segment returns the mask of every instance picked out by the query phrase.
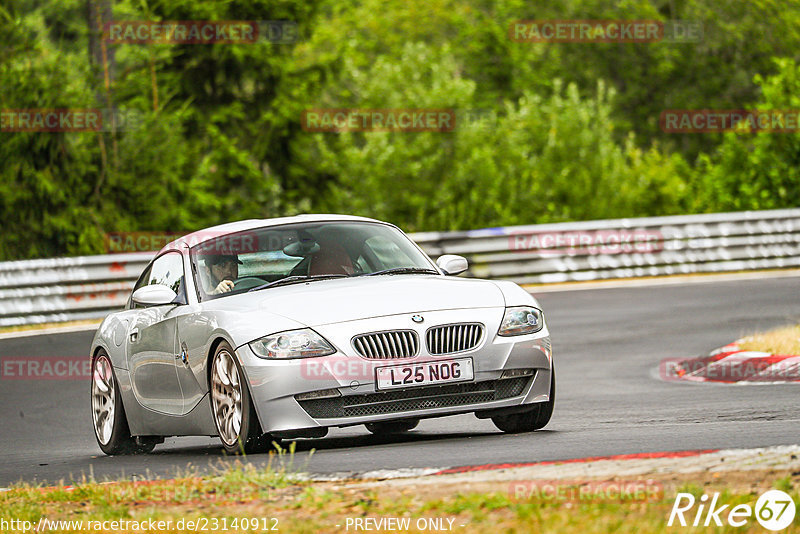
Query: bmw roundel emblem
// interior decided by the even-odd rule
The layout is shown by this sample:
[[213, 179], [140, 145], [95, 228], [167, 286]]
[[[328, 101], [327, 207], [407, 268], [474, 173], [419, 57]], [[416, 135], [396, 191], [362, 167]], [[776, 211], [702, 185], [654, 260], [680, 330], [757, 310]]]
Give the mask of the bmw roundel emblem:
[[417, 314], [416, 314], [411, 317], [412, 321], [416, 323], [421, 323], [425, 320], [424, 319], [421, 315]]

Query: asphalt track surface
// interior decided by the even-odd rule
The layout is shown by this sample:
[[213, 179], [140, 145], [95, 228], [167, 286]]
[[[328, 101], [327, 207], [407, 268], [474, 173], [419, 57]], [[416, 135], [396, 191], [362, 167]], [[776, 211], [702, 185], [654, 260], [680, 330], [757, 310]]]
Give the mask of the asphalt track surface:
[[[293, 466], [314, 473], [360, 473], [384, 469], [461, 466], [511, 462], [530, 462], [644, 452], [757, 447], [800, 443], [800, 386], [790, 384], [743, 386], [698, 385], [660, 381], [654, 371], [663, 358], [700, 355], [756, 330], [800, 322], [800, 277], [550, 292], [537, 295], [544, 308], [552, 336], [558, 379], [557, 406], [551, 423], [542, 431], [520, 435], [503, 435], [488, 421], [465, 415], [423, 421], [414, 431], [399, 437], [373, 437], [362, 427], [335, 429], [324, 439], [298, 440]], [[212, 468], [236, 460], [223, 456], [218, 440], [206, 438], [171, 438], [149, 455], [105, 458], [97, 447], [90, 421], [88, 380], [0, 380], [0, 487], [22, 480], [55, 483], [90, 476], [103, 480], [137, 476], [162, 477]], [[88, 331], [0, 340], [0, 357], [86, 356], [93, 333]], [[243, 461], [264, 465], [268, 454], [252, 455]]]

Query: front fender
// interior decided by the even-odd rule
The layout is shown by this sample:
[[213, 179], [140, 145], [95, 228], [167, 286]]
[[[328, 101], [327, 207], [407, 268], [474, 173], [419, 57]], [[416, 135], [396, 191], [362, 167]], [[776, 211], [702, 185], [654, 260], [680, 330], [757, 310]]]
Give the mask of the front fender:
[[505, 300], [505, 307], [529, 305], [530, 306], [534, 306], [541, 310], [541, 307], [537, 300], [529, 293], [517, 284], [511, 281], [502, 280], [498, 281], [492, 281], [501, 291]]
[[92, 360], [98, 350], [102, 348], [108, 355], [111, 361], [113, 367], [127, 370], [128, 366], [125, 354], [125, 342], [128, 331], [131, 311], [125, 311], [111, 314], [105, 318], [95, 333], [91, 346], [89, 355]]

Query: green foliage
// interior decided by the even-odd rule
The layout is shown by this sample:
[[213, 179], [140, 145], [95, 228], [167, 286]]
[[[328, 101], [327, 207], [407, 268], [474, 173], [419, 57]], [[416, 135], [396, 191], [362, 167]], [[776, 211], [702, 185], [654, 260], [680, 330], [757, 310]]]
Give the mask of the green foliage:
[[[139, 230], [186, 231], [236, 218], [275, 216], [281, 190], [265, 158], [253, 152], [267, 148], [251, 142], [266, 128], [259, 111], [269, 107], [272, 85], [266, 75], [281, 60], [268, 43], [217, 47], [119, 46], [110, 73], [113, 80], [110, 91], [104, 90], [102, 67], [90, 64], [84, 2], [48, 2], [37, 8], [19, 2], [0, 16], [0, 34], [7, 45], [0, 57], [0, 105], [2, 109], [107, 108], [109, 104], [138, 116], [138, 127], [103, 133], [1, 132], [0, 155], [0, 214], [7, 230], [0, 235], [0, 259], [8, 259], [103, 252], [105, 232]], [[168, 3], [151, 6], [139, 2], [115, 4], [115, 13], [127, 18], [228, 20], [248, 17], [233, 15], [236, 8], [227, 3], [207, 4], [202, 11], [192, 12], [193, 3]], [[288, 10], [273, 6], [276, 18], [294, 18]], [[259, 6], [250, 5], [252, 19]]]
[[[88, 134], [1, 133], [0, 155], [0, 212], [4, 225], [0, 240], [0, 258], [20, 258], [69, 253], [85, 250], [90, 241], [92, 210], [82, 202], [92, 191], [97, 170], [91, 157], [96, 145], [96, 136]], [[87, 62], [75, 56], [63, 55], [47, 36], [42, 14], [33, 14], [24, 18], [15, 18], [9, 13], [11, 20], [2, 25], [2, 41], [10, 44], [3, 51], [3, 58], [10, 54], [15, 61], [0, 61], [0, 109], [59, 108], [68, 100], [75, 107], [87, 107]]]
[[[753, 209], [770, 209], [796, 206], [800, 197], [800, 131], [786, 133], [728, 133], [713, 156], [704, 156], [699, 163], [698, 205], [694, 208], [700, 211], [731, 211]], [[756, 76], [755, 81], [762, 90], [762, 97], [750, 109], [773, 110], [800, 110], [800, 65], [790, 59], [780, 59], [775, 61], [779, 72], [775, 75], [767, 78]]]
[[[410, 229], [463, 229], [498, 224], [518, 224], [679, 212], [688, 168], [679, 157], [666, 157], [654, 149], [637, 149], [632, 136], [621, 146], [615, 142], [611, 116], [613, 93], [599, 83], [594, 99], [582, 98], [576, 85], [563, 86], [557, 79], [546, 95], [527, 92], [516, 101], [503, 101], [501, 110], [480, 120], [465, 121], [452, 132], [425, 132], [310, 133], [298, 138], [294, 151], [299, 165], [337, 177], [324, 197], [325, 208], [400, 222]], [[436, 48], [420, 43], [407, 43], [398, 59], [381, 55], [365, 69], [346, 59], [339, 79], [343, 87], [358, 88], [348, 95], [323, 95], [324, 107], [405, 108], [446, 108], [472, 112], [479, 119], [478, 109], [470, 108], [477, 84], [460, 76], [457, 62], [448, 47]]]
[[[0, 260], [103, 252], [103, 234], [121, 231], [188, 231], [231, 220], [319, 211], [356, 213], [390, 220], [409, 230], [446, 230], [542, 222], [794, 206], [800, 197], [799, 134], [665, 134], [658, 127], [662, 109], [800, 108], [800, 75], [796, 54], [800, 47], [800, 5], [793, 1], [759, 0], [721, 5], [710, 0], [577, 0], [561, 3], [514, 0], [301, 1], [297, 0], [119, 0], [112, 3], [114, 20], [289, 20], [299, 22], [300, 39], [296, 44], [176, 45], [108, 45], [110, 88], [105, 88], [103, 66], [90, 58], [85, 0], [7, 0], [0, 8], [0, 109], [113, 107], [138, 113], [140, 128], [100, 133], [0, 133]], [[703, 23], [704, 37], [697, 43], [516, 43], [508, 37], [509, 24], [516, 19], [684, 19]], [[453, 132], [385, 132], [313, 133], [302, 130], [300, 119], [305, 109], [338, 108], [443, 108], [459, 110], [460, 121]], [[479, 113], [483, 120], [463, 120], [465, 112]]]

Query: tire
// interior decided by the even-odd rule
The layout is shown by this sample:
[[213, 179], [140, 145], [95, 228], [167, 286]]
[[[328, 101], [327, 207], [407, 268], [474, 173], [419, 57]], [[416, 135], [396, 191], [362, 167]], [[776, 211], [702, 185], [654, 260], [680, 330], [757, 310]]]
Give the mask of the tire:
[[160, 439], [148, 437], [146, 438], [142, 438], [136, 439], [135, 445], [136, 449], [135, 453], [140, 454], [144, 454], [152, 452], [157, 444], [163, 443], [163, 439]]
[[409, 431], [416, 427], [420, 421], [419, 419], [408, 419], [404, 420], [373, 423], [366, 423], [365, 425], [368, 431], [376, 435], [397, 434]]
[[226, 453], [231, 455], [257, 453], [266, 451], [271, 443], [270, 437], [262, 432], [241, 367], [230, 345], [223, 341], [218, 346], [211, 361], [209, 379], [212, 413], [220, 440]]
[[158, 438], [142, 438], [138, 440], [131, 436], [126, 417], [124, 407], [118, 385], [109, 356], [104, 350], [100, 350], [92, 362], [91, 399], [93, 426], [96, 439], [101, 450], [107, 455], [118, 455], [144, 453], [152, 452], [155, 446], [159, 442]]
[[508, 433], [519, 433], [535, 431], [544, 428], [549, 422], [552, 416], [555, 404], [556, 394], [556, 386], [555, 369], [551, 366], [551, 381], [548, 401], [542, 403], [538, 403], [530, 410], [525, 412], [494, 417], [493, 416], [492, 421], [499, 430]]

